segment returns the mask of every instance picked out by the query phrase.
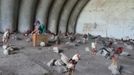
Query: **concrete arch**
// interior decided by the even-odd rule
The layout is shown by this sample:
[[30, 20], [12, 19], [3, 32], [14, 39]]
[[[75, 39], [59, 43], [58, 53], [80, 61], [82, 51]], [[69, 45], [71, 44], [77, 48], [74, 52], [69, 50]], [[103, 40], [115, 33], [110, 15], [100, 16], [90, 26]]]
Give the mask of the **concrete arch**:
[[68, 0], [65, 6], [64, 7], [63, 12], [62, 10], [61, 16], [59, 22], [59, 31], [62, 31], [60, 32], [65, 33], [66, 32], [67, 22], [70, 14], [75, 5], [77, 4], [78, 0]]
[[74, 27], [74, 31], [76, 34], [77, 22], [80, 17], [80, 15], [84, 9], [88, 4], [88, 3], [90, 0], [81, 8], [81, 9], [78, 14], [76, 18], [76, 19]]
[[24, 33], [28, 31], [33, 29], [33, 24], [36, 19], [40, 20], [40, 22], [47, 25], [47, 29], [54, 33], [58, 33], [56, 32], [61, 31], [63, 33], [67, 31], [67, 28], [69, 32], [74, 32], [75, 30], [75, 26], [78, 16], [79, 15], [82, 8], [87, 1], [87, 0], [53, 0], [0, 0], [1, 1], [0, 16], [0, 32], [4, 32], [4, 30], [9, 29], [11, 29], [11, 31], [17, 31], [21, 33]]
[[77, 26], [75, 26], [77, 19], [78, 15], [79, 15], [81, 10], [83, 7], [83, 5], [84, 7], [86, 3], [87, 4], [89, 0], [83, 0], [85, 1], [81, 0], [80, 0], [76, 6], [74, 10], [70, 16], [68, 23], [68, 32], [72, 32], [75, 33], [75, 27]]
[[13, 27], [16, 27], [14, 22], [15, 20], [14, 21], [15, 16], [18, 16], [13, 14], [16, 12], [16, 11], [14, 7], [15, 7], [15, 3], [19, 1], [17, 0], [1, 0], [1, 12], [0, 10], [1, 14], [0, 12], [1, 16], [0, 15], [1, 19], [1, 26], [0, 24], [1, 30], [0, 31], [3, 32], [7, 29], [10, 29], [11, 33], [12, 32], [16, 29]]
[[46, 24], [47, 18], [47, 14], [50, 6], [53, 0], [40, 0], [39, 3], [37, 10], [36, 16], [36, 20], [39, 20], [42, 24]]
[[35, 10], [36, 2], [39, 0], [22, 0], [20, 10], [19, 18], [18, 31], [22, 33], [28, 32], [27, 31], [32, 29], [33, 28], [33, 24], [34, 20], [33, 20], [35, 12], [32, 12]]
[[57, 30], [58, 18], [60, 14], [60, 12], [64, 4], [64, 2], [67, 0], [56, 0], [53, 5], [49, 15], [48, 24], [48, 30], [49, 30], [54, 33], [57, 33]]

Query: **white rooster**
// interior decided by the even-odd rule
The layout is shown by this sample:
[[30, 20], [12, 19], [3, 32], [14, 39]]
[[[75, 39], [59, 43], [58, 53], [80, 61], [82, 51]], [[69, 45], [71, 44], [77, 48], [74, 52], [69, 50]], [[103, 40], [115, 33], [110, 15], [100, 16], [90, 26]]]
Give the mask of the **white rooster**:
[[75, 66], [80, 59], [80, 54], [78, 53], [74, 55], [71, 59], [67, 57], [64, 53], [60, 51], [58, 47], [53, 47], [53, 51], [60, 54], [60, 60], [65, 64], [67, 68], [75, 68]]
[[10, 35], [10, 33], [8, 29], [4, 32], [2, 39], [2, 40], [3, 43], [7, 43], [9, 39]]
[[61, 59], [63, 62], [64, 63], [65, 63], [67, 68], [70, 69], [75, 69], [75, 67], [77, 63], [80, 59], [80, 54], [75, 54], [70, 60], [65, 54], [61, 53], [60, 52], [61, 58]]
[[9, 55], [12, 50], [13, 52], [14, 48], [13, 47], [6, 45], [4, 45], [2, 46], [4, 50], [3, 51], [4, 56], [5, 55]]
[[116, 75], [120, 74], [119, 69], [120, 67], [116, 64], [112, 64], [107, 68], [113, 73], [111, 74]]
[[116, 60], [115, 57], [112, 57], [112, 63], [108, 68], [112, 73], [114, 75], [119, 75], [120, 74], [120, 70], [119, 72], [120, 69], [120, 66], [118, 65]]

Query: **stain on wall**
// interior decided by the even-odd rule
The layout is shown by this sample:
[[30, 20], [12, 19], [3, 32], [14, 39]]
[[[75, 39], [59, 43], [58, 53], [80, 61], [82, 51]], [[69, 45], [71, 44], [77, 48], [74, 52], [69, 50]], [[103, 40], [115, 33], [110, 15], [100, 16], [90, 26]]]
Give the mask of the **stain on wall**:
[[[133, 15], [134, 9], [131, 8], [134, 8], [134, 0], [90, 0], [92, 1], [86, 6], [81, 14], [79, 19], [78, 20], [77, 25], [76, 32], [81, 33], [90, 33], [94, 35], [100, 35], [106, 37], [125, 38], [127, 36], [131, 38], [134, 38], [134, 13]], [[85, 30], [85, 24], [86, 24], [90, 25], [86, 27], [91, 27], [89, 31], [88, 32], [86, 28]], [[97, 26], [96, 29], [94, 25], [98, 25]], [[99, 3], [97, 2], [99, 1]], [[94, 27], [92, 27], [93, 25]]]

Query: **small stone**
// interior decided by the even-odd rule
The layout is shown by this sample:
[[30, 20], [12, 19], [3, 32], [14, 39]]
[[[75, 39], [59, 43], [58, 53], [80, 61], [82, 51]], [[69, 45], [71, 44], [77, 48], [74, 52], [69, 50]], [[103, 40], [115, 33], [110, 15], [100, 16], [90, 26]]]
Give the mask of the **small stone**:
[[81, 40], [76, 40], [77, 43], [81, 43]]
[[120, 74], [119, 69], [119, 67], [115, 64], [111, 64], [108, 68], [112, 73], [113, 75], [117, 75]]
[[40, 42], [40, 46], [43, 47], [45, 46], [45, 42]]
[[59, 48], [57, 47], [53, 47], [53, 52], [59, 53]]
[[9, 55], [9, 51], [5, 49], [3, 52], [4, 55]]
[[26, 41], [29, 42], [32, 40], [29, 38], [27, 38]]
[[114, 42], [115, 45], [119, 43], [115, 41]]
[[123, 52], [119, 55], [126, 56], [130, 56], [130, 53], [126, 52]]
[[87, 47], [86, 46], [85, 51], [89, 52], [91, 50]]
[[132, 49], [134, 48], [130, 45], [127, 45], [127, 49], [133, 50]]

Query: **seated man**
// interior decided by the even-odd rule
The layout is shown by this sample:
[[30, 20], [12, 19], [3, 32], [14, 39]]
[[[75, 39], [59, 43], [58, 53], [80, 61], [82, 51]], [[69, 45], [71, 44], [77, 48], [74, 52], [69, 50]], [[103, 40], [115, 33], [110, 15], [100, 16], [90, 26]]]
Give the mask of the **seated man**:
[[40, 24], [40, 21], [36, 20], [38, 21], [35, 21], [34, 25], [35, 23], [35, 25], [34, 29], [31, 34], [32, 36], [33, 46], [36, 46], [37, 42], [44, 42], [44, 40], [47, 40], [47, 37], [42, 34], [46, 32], [46, 28], [44, 24]]
[[36, 26], [35, 27], [31, 34], [39, 34], [39, 26], [38, 25]]
[[33, 46], [36, 46], [37, 42], [37, 35], [39, 35], [40, 34], [39, 27], [40, 22], [36, 21], [38, 22], [36, 23], [34, 29], [31, 34], [33, 43]]
[[36, 22], [35, 20], [34, 27], [35, 25], [35, 30], [33, 31], [37, 32], [36, 31], [41, 34], [46, 32], [46, 27], [43, 23], [42, 25], [38, 19]]

